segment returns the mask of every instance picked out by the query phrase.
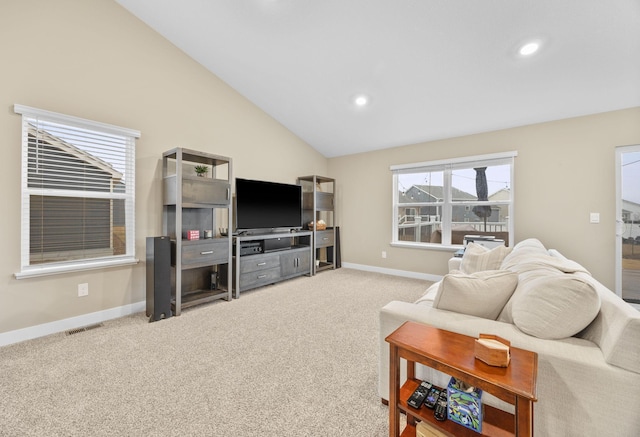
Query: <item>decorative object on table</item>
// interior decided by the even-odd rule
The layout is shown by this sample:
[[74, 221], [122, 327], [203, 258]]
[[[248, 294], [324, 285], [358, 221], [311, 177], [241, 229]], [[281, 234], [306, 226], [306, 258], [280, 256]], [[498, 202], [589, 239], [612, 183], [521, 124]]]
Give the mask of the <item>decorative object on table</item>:
[[194, 168], [197, 175], [197, 176], [201, 177], [205, 177], [209, 170], [209, 169], [210, 168], [205, 165], [196, 165]]
[[204, 237], [205, 239], [209, 239], [213, 238], [213, 231], [211, 230], [204, 230]]
[[489, 334], [480, 334], [478, 339], [476, 339], [474, 349], [475, 357], [480, 360], [491, 366], [502, 367], [508, 367], [510, 360], [510, 342], [497, 336]]
[[[316, 230], [326, 230], [326, 222], [323, 220], [318, 220], [317, 224], [316, 225]], [[310, 222], [308, 225], [309, 229], [312, 230], [313, 230], [314, 224], [314, 222]]]
[[187, 240], [198, 240], [200, 237], [200, 231], [198, 230], [188, 230], [185, 232], [185, 236]]
[[482, 433], [482, 390], [478, 388], [471, 386], [460, 380], [452, 377], [447, 388], [448, 402], [447, 415], [448, 419], [479, 433]]

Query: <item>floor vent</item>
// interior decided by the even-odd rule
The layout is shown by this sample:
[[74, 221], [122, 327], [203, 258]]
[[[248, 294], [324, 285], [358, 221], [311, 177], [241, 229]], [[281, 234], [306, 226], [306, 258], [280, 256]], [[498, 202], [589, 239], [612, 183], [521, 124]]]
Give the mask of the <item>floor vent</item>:
[[98, 328], [103, 326], [103, 324], [99, 323], [100, 324], [95, 324], [66, 331], [66, 335], [71, 335], [79, 333]]

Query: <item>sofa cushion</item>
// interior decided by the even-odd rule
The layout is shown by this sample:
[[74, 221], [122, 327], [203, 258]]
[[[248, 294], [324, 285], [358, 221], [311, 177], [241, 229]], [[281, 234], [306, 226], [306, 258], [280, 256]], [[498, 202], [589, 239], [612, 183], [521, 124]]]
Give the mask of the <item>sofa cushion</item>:
[[512, 251], [505, 256], [502, 263], [499, 268], [502, 269], [508, 269], [517, 271], [518, 266], [527, 261], [530, 257], [540, 255], [546, 255], [548, 254], [547, 250], [541, 242], [534, 238], [529, 238], [518, 243], [513, 247]]
[[467, 244], [461, 262], [460, 269], [463, 273], [470, 274], [475, 273], [480, 271], [495, 270], [499, 269], [504, 259], [511, 249], [502, 245], [489, 249], [480, 245], [471, 242]]
[[[514, 292], [509, 300], [504, 307], [497, 319], [499, 321], [507, 323], [514, 324], [512, 313], [513, 302], [521, 295], [529, 289], [529, 283], [542, 277], [563, 275], [560, 271], [549, 268], [547, 269], [539, 269], [522, 272], [516, 272], [518, 276], [518, 283]], [[512, 269], [508, 269], [509, 271], [513, 271]]]
[[542, 339], [558, 339], [570, 337], [580, 332], [592, 322], [600, 310], [600, 298], [592, 284], [573, 274], [561, 274], [559, 275], [544, 275], [527, 282], [524, 289], [514, 296], [512, 304], [512, 315], [514, 324], [525, 333]]
[[497, 320], [508, 323], [514, 323], [512, 312], [513, 302], [529, 287], [528, 283], [541, 277], [556, 276], [561, 276], [565, 273], [583, 272], [588, 273], [583, 267], [578, 264], [563, 257], [557, 256], [552, 256], [540, 241], [534, 238], [530, 238], [520, 242], [514, 246], [513, 250], [505, 258], [500, 268], [504, 270], [508, 270], [519, 273], [519, 283], [514, 293], [503, 309]]
[[518, 281], [517, 274], [507, 271], [489, 270], [468, 275], [461, 273], [453, 273], [445, 275], [439, 286], [438, 291], [433, 302], [433, 307], [479, 317], [495, 320], [515, 289]]

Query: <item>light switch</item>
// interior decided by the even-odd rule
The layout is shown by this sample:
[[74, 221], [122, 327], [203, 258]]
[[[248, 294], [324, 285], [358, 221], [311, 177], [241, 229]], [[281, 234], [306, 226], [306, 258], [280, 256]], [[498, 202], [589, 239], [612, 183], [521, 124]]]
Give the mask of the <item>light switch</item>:
[[600, 221], [600, 214], [598, 213], [592, 213], [594, 212], [590, 213], [590, 223], [599, 223]]

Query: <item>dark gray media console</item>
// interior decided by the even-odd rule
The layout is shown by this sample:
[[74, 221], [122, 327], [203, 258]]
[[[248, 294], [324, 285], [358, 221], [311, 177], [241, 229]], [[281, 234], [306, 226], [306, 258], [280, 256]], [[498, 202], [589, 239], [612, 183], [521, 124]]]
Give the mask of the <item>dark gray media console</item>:
[[313, 268], [312, 246], [310, 243], [311, 231], [298, 231], [294, 232], [287, 232], [237, 236], [233, 237], [233, 290], [235, 298], [239, 298], [240, 292], [303, 275], [311, 275]]

